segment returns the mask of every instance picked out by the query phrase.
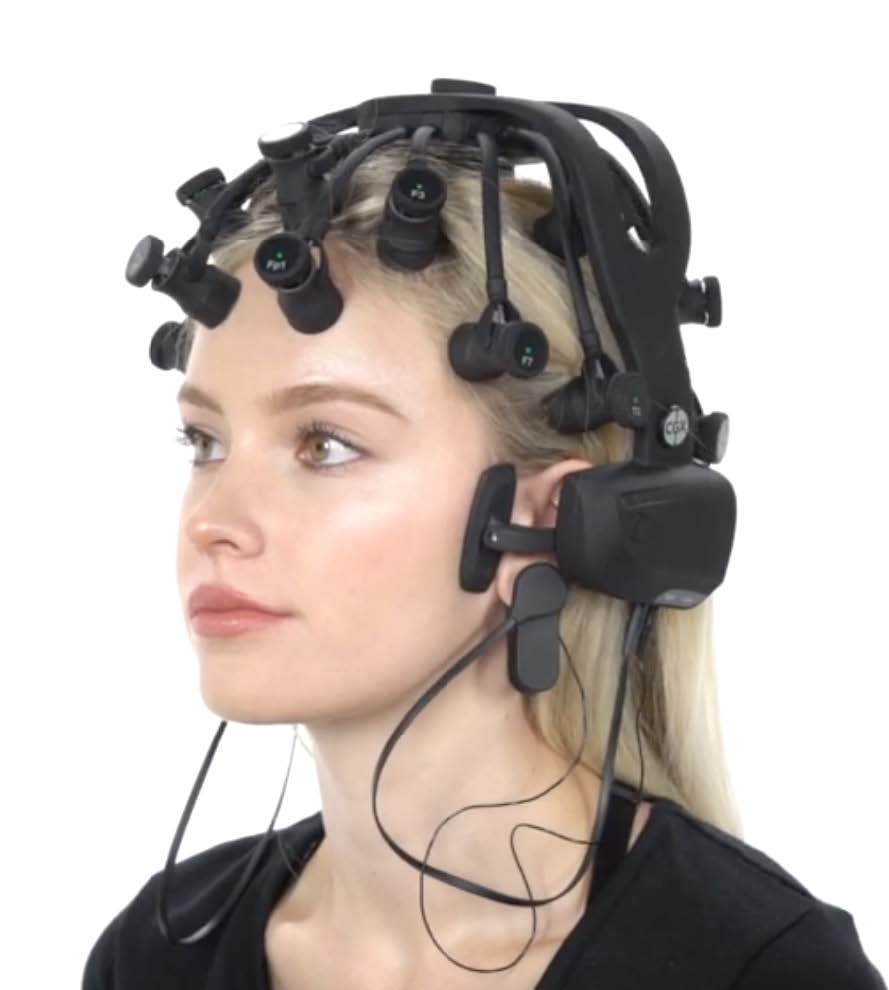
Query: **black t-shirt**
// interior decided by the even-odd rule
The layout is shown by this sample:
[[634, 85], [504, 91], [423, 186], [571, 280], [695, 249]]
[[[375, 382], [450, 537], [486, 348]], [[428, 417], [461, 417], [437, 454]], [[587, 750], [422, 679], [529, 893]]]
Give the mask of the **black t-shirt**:
[[[864, 953], [851, 913], [815, 898], [802, 884], [761, 851], [695, 817], [670, 799], [656, 798], [644, 829], [616, 870], [590, 900], [585, 913], [565, 939], [534, 990], [801, 990], [887, 990], [884, 981]], [[271, 990], [263, 940], [268, 916], [294, 878], [275, 840], [268, 842], [251, 881], [224, 921], [200, 943], [170, 946], [155, 922], [155, 899], [162, 870], [152, 876], [134, 898], [108, 925], [91, 949], [83, 975], [83, 990]], [[227, 841], [176, 863], [166, 908], [174, 934], [182, 937], [197, 930], [212, 917], [231, 893], [262, 833]], [[278, 832], [296, 874], [325, 835], [321, 811]]]

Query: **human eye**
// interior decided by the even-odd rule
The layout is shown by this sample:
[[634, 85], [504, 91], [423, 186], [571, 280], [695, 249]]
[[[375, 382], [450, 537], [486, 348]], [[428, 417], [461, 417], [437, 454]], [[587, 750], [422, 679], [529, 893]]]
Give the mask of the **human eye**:
[[[297, 440], [303, 442], [306, 438], [315, 436], [326, 438], [325, 442], [333, 441], [359, 455], [365, 452], [339, 434], [333, 426], [319, 421], [314, 421], [299, 428], [297, 432]], [[179, 442], [197, 449], [199, 445], [205, 441], [212, 443], [218, 442], [204, 431], [188, 423], [177, 429]], [[328, 471], [344, 467], [360, 458], [356, 457], [349, 460], [325, 464], [316, 461], [308, 465], [311, 470]], [[193, 466], [199, 468], [207, 466], [211, 461], [196, 457], [190, 462]], [[313, 449], [318, 449], [317, 443]]]
[[312, 470], [330, 471], [337, 468], [343, 468], [359, 459], [365, 451], [350, 442], [331, 425], [320, 421], [313, 421], [298, 429], [298, 440], [303, 441], [309, 436], [325, 437], [328, 441], [332, 440], [358, 455], [350, 460], [326, 464], [314, 463], [309, 465]]
[[[206, 441], [213, 442], [213, 438], [203, 431], [190, 424], [185, 425], [177, 428], [177, 442], [190, 446], [196, 449], [201, 442]], [[203, 467], [207, 462], [196, 457], [192, 459], [191, 464], [196, 467]]]

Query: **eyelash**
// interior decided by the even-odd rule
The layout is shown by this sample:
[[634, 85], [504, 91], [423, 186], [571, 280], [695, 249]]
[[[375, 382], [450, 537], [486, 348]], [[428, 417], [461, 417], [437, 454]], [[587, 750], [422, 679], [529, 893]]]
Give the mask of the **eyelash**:
[[[353, 452], [359, 454], [364, 454], [363, 450], [357, 447], [340, 434], [329, 424], [316, 420], [302, 426], [297, 430], [297, 439], [300, 443], [309, 435], [318, 434], [337, 441]], [[191, 424], [186, 423], [183, 427], [178, 427], [176, 441], [185, 445], [194, 447], [199, 439], [215, 442], [215, 438]], [[325, 465], [309, 465], [310, 470], [326, 472], [342, 471], [357, 462], [357, 458], [352, 461], [339, 464]], [[192, 466], [199, 469], [208, 466], [213, 461], [199, 461], [193, 458], [191, 462]]]

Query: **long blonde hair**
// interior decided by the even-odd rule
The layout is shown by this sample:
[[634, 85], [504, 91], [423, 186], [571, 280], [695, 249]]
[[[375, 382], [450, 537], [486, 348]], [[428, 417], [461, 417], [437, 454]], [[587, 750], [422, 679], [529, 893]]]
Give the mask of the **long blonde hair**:
[[[636, 787], [644, 764], [644, 791], [673, 799], [697, 817], [740, 838], [742, 829], [724, 756], [712, 642], [712, 596], [693, 609], [658, 608], [645, 650], [631, 668], [614, 767], [615, 776]], [[530, 239], [531, 224], [553, 205], [549, 186], [534, 180], [503, 175], [500, 199], [503, 259], [509, 298], [524, 319], [535, 322], [547, 335], [550, 353], [547, 368], [534, 379], [515, 379], [508, 375], [475, 384], [458, 379], [490, 428], [493, 460], [513, 463], [519, 477], [567, 458], [580, 458], [599, 466], [631, 457], [632, 431], [613, 422], [583, 434], [559, 434], [548, 423], [540, 399], [578, 374], [583, 357], [564, 264]], [[333, 219], [325, 243], [345, 265], [349, 278], [423, 315], [446, 355], [447, 338], [459, 323], [478, 319], [488, 301], [482, 219], [480, 159], [469, 148], [431, 141], [427, 151], [433, 165], [447, 180], [447, 199], [440, 215], [448, 245], [425, 270], [404, 273], [384, 266], [376, 256], [376, 235], [393, 178], [409, 158], [409, 140], [397, 140], [371, 154], [354, 173], [341, 210]], [[589, 734], [580, 761], [601, 776], [620, 667], [622, 640], [631, 604], [579, 586], [571, 586], [559, 629], [587, 695]], [[531, 722], [550, 748], [572, 761], [580, 746], [583, 730], [579, 691], [565, 662], [555, 687], [530, 697]], [[210, 261], [231, 274], [250, 258], [263, 238], [284, 229], [271, 177], [251, 195], [246, 226], [215, 244]], [[626, 368], [600, 301], [588, 257], [579, 260], [589, 302], [605, 350], [620, 370]], [[180, 338], [180, 353], [187, 359], [196, 322], [189, 319]]]

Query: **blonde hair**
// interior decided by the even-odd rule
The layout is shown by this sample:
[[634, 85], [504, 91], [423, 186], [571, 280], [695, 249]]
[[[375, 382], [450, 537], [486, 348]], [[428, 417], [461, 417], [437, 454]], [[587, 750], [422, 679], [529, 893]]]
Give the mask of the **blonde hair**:
[[[724, 756], [712, 642], [712, 596], [691, 609], [658, 608], [644, 651], [631, 667], [614, 767], [615, 776], [633, 786], [640, 782], [639, 728], [646, 792], [674, 800], [696, 817], [741, 838], [742, 828]], [[630, 458], [633, 432], [613, 422], [583, 434], [560, 434], [549, 425], [540, 399], [578, 374], [583, 357], [564, 263], [531, 240], [531, 225], [553, 205], [550, 187], [535, 180], [502, 175], [500, 200], [503, 260], [509, 298], [524, 319], [535, 322], [547, 335], [550, 353], [547, 368], [533, 379], [515, 379], [508, 375], [475, 384], [459, 379], [490, 429], [492, 461], [514, 463], [519, 478], [566, 458], [580, 458], [599, 466]], [[409, 157], [409, 140], [397, 140], [371, 154], [354, 173], [340, 212], [333, 218], [324, 244], [341, 258], [349, 278], [421, 314], [440, 342], [445, 361], [448, 337], [459, 323], [478, 319], [488, 301], [482, 219], [480, 157], [465, 147], [432, 140], [427, 148], [432, 165], [447, 179], [447, 199], [440, 216], [448, 245], [425, 270], [404, 272], [387, 268], [377, 257], [376, 236], [392, 181]], [[579, 586], [570, 586], [559, 629], [587, 695], [589, 734], [580, 762], [601, 776], [622, 656], [622, 639], [632, 604]], [[572, 761], [581, 745], [583, 728], [579, 692], [567, 664], [563, 662], [556, 686], [529, 698], [531, 723], [550, 748]], [[248, 223], [213, 248], [211, 261], [230, 274], [250, 259], [261, 240], [284, 229], [271, 177], [257, 187], [247, 207]], [[620, 370], [626, 369], [600, 301], [588, 256], [579, 260], [591, 309], [605, 350]], [[180, 353], [187, 359], [195, 324], [190, 318], [180, 337]]]

